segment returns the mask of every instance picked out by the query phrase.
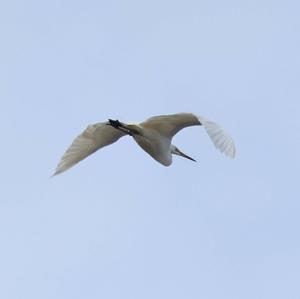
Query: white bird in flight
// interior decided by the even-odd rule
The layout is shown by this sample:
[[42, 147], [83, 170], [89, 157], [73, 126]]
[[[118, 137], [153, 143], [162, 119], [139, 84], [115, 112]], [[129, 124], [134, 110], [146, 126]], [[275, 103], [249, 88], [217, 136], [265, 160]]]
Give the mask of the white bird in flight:
[[216, 123], [191, 113], [180, 113], [178, 114], [155, 116], [150, 118], [143, 122], [138, 124], [127, 124], [114, 120], [109, 119], [108, 121], [89, 125], [73, 142], [62, 157], [53, 175], [59, 174], [67, 170], [102, 147], [112, 144], [122, 137], [126, 135], [132, 136], [136, 143], [158, 162], [165, 166], [170, 166], [172, 163], [172, 154], [178, 155], [193, 161], [194, 159], [180, 151], [176, 146], [171, 143], [173, 136], [183, 128], [191, 126], [202, 125], [205, 129], [216, 148], [233, 159], [236, 151], [233, 139]]

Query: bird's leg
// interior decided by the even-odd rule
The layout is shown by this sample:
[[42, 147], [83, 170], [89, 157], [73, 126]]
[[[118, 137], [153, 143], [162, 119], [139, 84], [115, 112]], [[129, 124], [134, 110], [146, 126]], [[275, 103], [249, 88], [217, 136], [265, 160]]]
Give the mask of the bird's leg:
[[117, 129], [122, 131], [127, 134], [131, 136], [133, 135], [129, 129], [122, 123], [118, 120], [115, 120], [109, 119], [109, 123], [106, 125], [109, 125]]
[[176, 146], [172, 145], [171, 146], [171, 153], [174, 154], [175, 154], [188, 159], [193, 161], [196, 162], [196, 160], [185, 154], [179, 150]]

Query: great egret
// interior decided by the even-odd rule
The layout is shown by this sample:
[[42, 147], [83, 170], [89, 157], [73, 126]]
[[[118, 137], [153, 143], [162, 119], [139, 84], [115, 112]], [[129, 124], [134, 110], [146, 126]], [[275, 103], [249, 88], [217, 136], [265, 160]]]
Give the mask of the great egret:
[[174, 145], [171, 142], [174, 135], [183, 128], [190, 126], [201, 125], [205, 128], [215, 147], [233, 159], [235, 155], [235, 146], [232, 138], [217, 124], [203, 117], [197, 116], [191, 113], [179, 113], [179, 114], [155, 116], [139, 124], [127, 124], [114, 120], [109, 119], [108, 121], [89, 125], [73, 142], [62, 157], [54, 173], [56, 175], [65, 171], [99, 149], [115, 142], [120, 138], [126, 135], [130, 135], [137, 143], [141, 147], [158, 162], [165, 166], [171, 165], [172, 161], [172, 154], [178, 155], [193, 161], [195, 160], [182, 152]]

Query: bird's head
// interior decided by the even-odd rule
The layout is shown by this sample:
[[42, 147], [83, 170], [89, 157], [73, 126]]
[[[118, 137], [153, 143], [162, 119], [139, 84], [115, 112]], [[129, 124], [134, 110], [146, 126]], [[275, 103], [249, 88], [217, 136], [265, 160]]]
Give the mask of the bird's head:
[[111, 126], [114, 128], [124, 132], [125, 133], [131, 136], [136, 133], [133, 125], [128, 125], [123, 123], [118, 120], [116, 120], [108, 119], [108, 122], [105, 124]]
[[182, 157], [186, 158], [195, 162], [196, 162], [196, 160], [185, 154], [179, 150], [176, 146], [172, 145], [171, 146], [171, 153]]
[[115, 128], [118, 128], [123, 126], [123, 125], [119, 120], [115, 120], [109, 119], [107, 125], [109, 125]]

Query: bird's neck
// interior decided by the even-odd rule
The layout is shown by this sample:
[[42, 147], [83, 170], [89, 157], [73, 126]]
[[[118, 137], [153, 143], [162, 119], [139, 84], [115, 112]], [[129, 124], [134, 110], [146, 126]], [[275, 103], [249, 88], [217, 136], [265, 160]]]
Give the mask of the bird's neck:
[[143, 131], [138, 125], [134, 124], [129, 124], [127, 126], [126, 124], [126, 128], [133, 134], [131, 135], [143, 135]]

